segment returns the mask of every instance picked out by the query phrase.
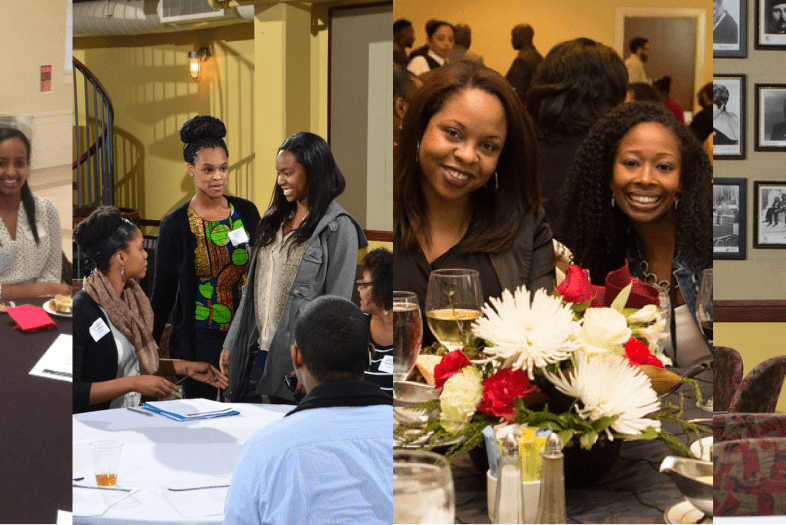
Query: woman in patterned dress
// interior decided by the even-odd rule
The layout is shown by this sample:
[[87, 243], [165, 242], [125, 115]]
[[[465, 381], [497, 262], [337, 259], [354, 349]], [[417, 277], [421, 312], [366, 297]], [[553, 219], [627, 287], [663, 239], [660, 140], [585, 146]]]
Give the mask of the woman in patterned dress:
[[[168, 347], [170, 357], [207, 362], [217, 367], [223, 342], [241, 298], [250, 259], [251, 249], [260, 217], [256, 206], [250, 201], [225, 194], [228, 180], [228, 149], [223, 139], [227, 130], [220, 120], [207, 114], [189, 119], [181, 129], [181, 139], [185, 144], [183, 152], [189, 174], [194, 180], [195, 196], [165, 216], [160, 225], [156, 256], [155, 278], [151, 302], [154, 313], [154, 339], [159, 343], [171, 314], [171, 330]], [[185, 386], [186, 397], [216, 399], [218, 392], [215, 387], [188, 379]]]

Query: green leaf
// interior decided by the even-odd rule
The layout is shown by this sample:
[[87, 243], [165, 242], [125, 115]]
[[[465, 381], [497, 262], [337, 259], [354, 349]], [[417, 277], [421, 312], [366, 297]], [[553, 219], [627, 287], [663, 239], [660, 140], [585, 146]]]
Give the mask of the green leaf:
[[212, 298], [214, 288], [210, 282], [205, 282], [199, 285], [199, 290], [201, 294], [204, 298], [208, 299]]
[[210, 312], [209, 308], [197, 302], [196, 306], [195, 315], [195, 319], [199, 321], [203, 321], [208, 319]]
[[232, 253], [231, 257], [232, 261], [236, 266], [240, 266], [246, 263], [248, 256], [247, 251], [243, 248], [236, 248]]
[[213, 321], [217, 323], [222, 324], [228, 323], [231, 319], [231, 312], [227, 306], [220, 304], [216, 304], [212, 306], [213, 316]]
[[632, 289], [632, 280], [626, 287], [622, 289], [618, 295], [615, 298], [610, 307], [618, 311], [622, 312], [626, 305]]

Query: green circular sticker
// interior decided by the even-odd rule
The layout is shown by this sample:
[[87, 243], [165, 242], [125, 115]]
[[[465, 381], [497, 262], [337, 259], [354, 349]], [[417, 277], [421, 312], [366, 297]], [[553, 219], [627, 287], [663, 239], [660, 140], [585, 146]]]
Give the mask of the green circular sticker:
[[205, 321], [209, 316], [210, 312], [209, 308], [197, 302], [196, 306], [195, 315], [195, 319], [199, 321]]
[[237, 221], [232, 222], [232, 229], [235, 230], [239, 228], [243, 228], [245, 226], [244, 225], [241, 219], [235, 220]]
[[218, 223], [213, 226], [212, 227], [209, 235], [212, 242], [219, 246], [223, 246], [226, 245], [229, 239], [228, 234], [228, 229], [226, 225], [219, 223]]
[[212, 306], [213, 316], [213, 321], [217, 323], [222, 324], [228, 323], [231, 319], [231, 311], [225, 306], [221, 304], [216, 304]]
[[231, 256], [233, 264], [240, 266], [244, 264], [247, 260], [247, 253], [245, 249], [241, 248], [238, 248], [233, 251]]
[[212, 297], [214, 288], [210, 282], [206, 282], [199, 285], [199, 290], [201, 294], [204, 298], [209, 299]]

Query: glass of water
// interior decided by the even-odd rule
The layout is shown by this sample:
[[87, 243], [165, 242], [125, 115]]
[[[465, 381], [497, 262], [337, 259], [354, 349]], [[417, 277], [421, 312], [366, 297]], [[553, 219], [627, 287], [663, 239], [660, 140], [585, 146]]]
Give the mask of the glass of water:
[[416, 450], [393, 450], [393, 489], [394, 509], [393, 522], [399, 524], [429, 523], [438, 524], [453, 524], [455, 517], [455, 495], [450, 464], [443, 456], [431, 452]]
[[393, 359], [393, 377], [395, 381], [404, 381], [414, 367], [421, 349], [423, 328], [423, 323], [417, 295], [413, 292], [393, 291], [393, 314], [394, 336]]

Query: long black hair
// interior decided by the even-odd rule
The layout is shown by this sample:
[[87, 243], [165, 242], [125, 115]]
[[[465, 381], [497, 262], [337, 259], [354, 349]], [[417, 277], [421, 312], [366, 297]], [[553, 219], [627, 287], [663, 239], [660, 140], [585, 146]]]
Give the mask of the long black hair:
[[[39, 244], [39, 236], [36, 222], [34, 197], [26, 180], [21, 190], [21, 201], [36, 244]], [[24, 133], [14, 128], [2, 127], [0, 130], [0, 142], [17, 137], [24, 144], [27, 154], [28, 171], [30, 162], [31, 148], [30, 141]]]
[[[326, 141], [317, 135], [307, 132], [298, 132], [287, 138], [279, 148], [278, 152], [287, 151], [293, 154], [297, 162], [303, 167], [306, 177], [307, 188], [308, 214], [301, 225], [294, 234], [293, 245], [308, 242], [330, 203], [344, 191], [346, 183], [344, 177], [337, 166], [331, 151]], [[297, 202], [288, 202], [280, 186], [276, 184], [272, 195], [271, 204], [259, 224], [258, 246], [265, 247], [272, 243], [278, 231], [297, 206]]]

